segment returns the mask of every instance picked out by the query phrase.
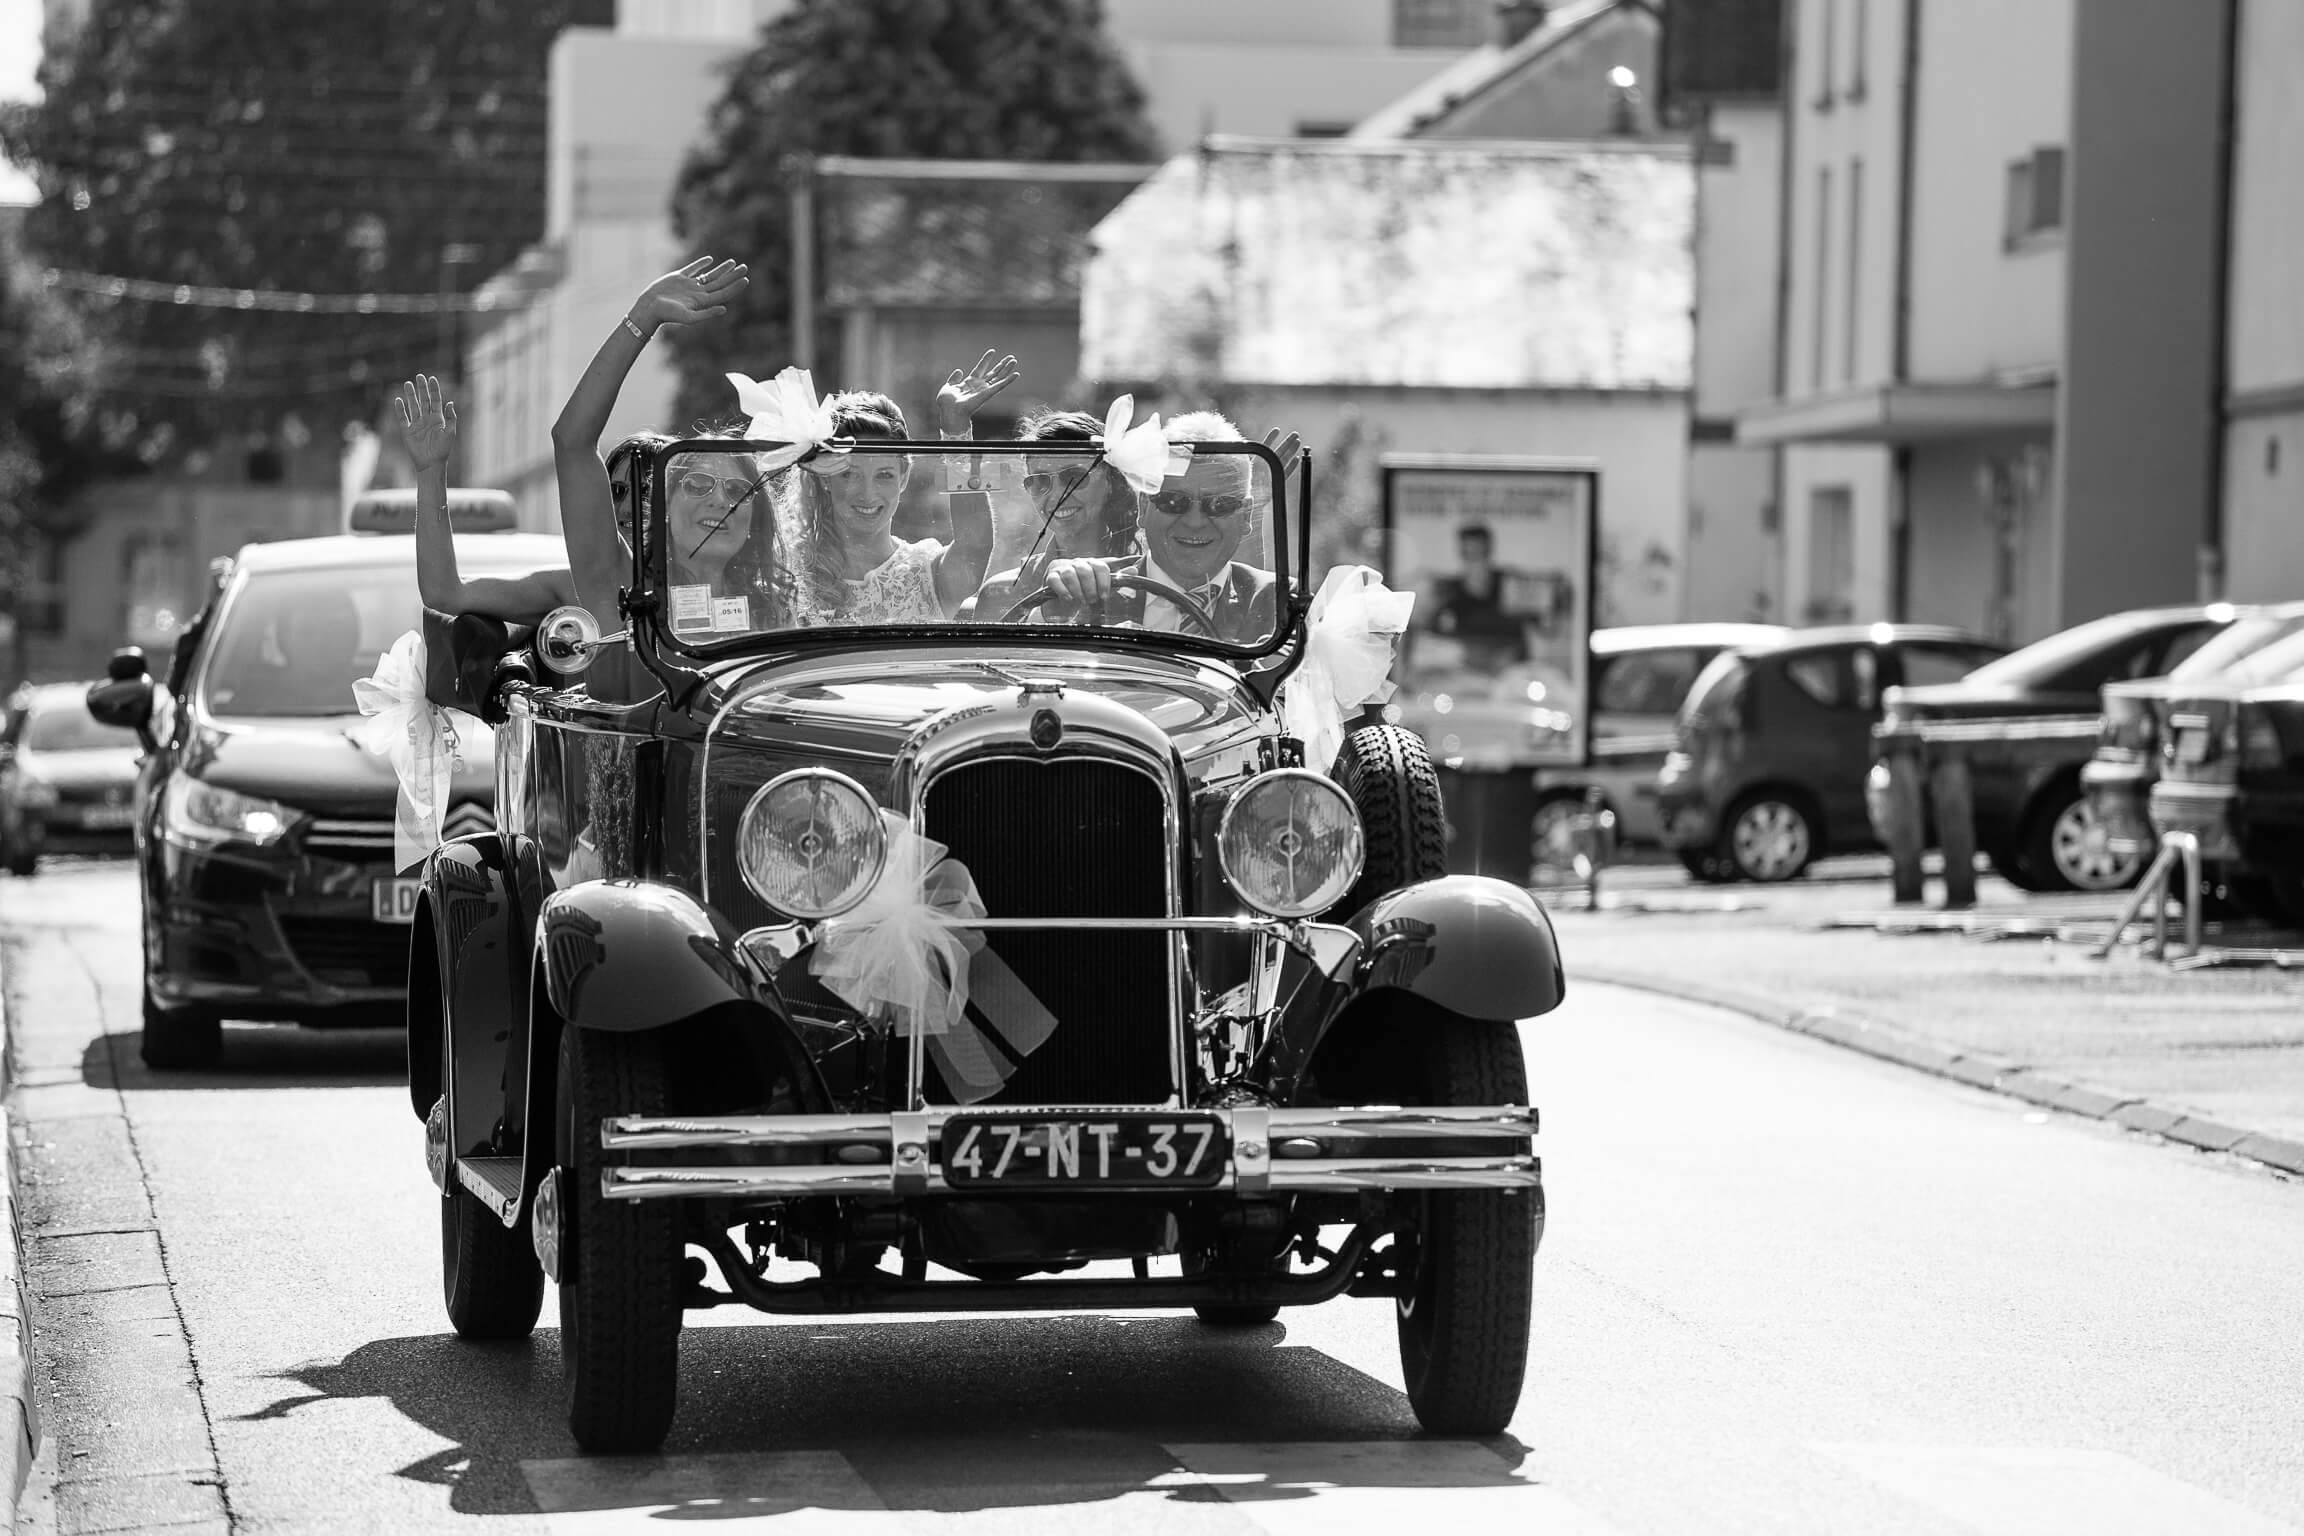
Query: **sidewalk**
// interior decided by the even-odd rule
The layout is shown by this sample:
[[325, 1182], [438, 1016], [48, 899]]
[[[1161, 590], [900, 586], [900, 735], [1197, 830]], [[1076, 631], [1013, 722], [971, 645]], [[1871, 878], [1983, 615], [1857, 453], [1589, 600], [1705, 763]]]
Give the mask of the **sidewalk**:
[[[1801, 881], [1778, 887], [1701, 887], [1641, 869], [1604, 882], [1600, 911], [1581, 910], [1581, 894], [1540, 891], [1555, 920], [1571, 988], [1579, 979], [1622, 984], [1715, 1003], [1941, 1075], [2304, 1173], [2304, 970], [2170, 970], [2130, 945], [2099, 961], [2088, 946], [2034, 937], [1987, 940], [1957, 932], [1891, 933], [1830, 925], [1838, 920], [1930, 918], [1935, 907], [1894, 908], [1886, 878]], [[2077, 895], [2031, 896], [1983, 876], [1976, 914], [1986, 918], [2071, 919], [2106, 929], [2120, 899]], [[2304, 938], [2256, 930], [2223, 934], [2210, 924], [2205, 943], [2304, 945]], [[1941, 900], [1941, 883], [1930, 879], [1929, 902]]]

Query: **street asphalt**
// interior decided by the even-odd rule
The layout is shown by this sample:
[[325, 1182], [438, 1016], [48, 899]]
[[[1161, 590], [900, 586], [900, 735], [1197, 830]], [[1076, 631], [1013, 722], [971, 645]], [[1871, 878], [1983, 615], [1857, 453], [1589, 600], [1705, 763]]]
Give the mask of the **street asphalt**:
[[2239, 1157], [2201, 1152], [1905, 1070], [1719, 1009], [1578, 980], [1574, 921], [1562, 919], [1573, 995], [1562, 1011], [1525, 1025], [1550, 1197], [1528, 1386], [1509, 1434], [1477, 1444], [1421, 1438], [1404, 1404], [1386, 1303], [1342, 1300], [1229, 1335], [1169, 1314], [820, 1320], [699, 1315], [684, 1345], [681, 1414], [664, 1457], [605, 1463], [576, 1458], [560, 1420], [553, 1315], [526, 1346], [460, 1345], [440, 1314], [435, 1203], [391, 1036], [234, 1028], [219, 1072], [156, 1078], [136, 1062], [134, 887], [123, 866], [86, 866], [0, 884], [29, 1252], [48, 1434], [22, 1514], [26, 1530], [618, 1531], [707, 1518], [779, 1532], [1532, 1530], [1538, 1532], [2285, 1532], [2304, 1529], [2304, 1315], [2285, 1303], [2304, 1258], [2304, 1185]]

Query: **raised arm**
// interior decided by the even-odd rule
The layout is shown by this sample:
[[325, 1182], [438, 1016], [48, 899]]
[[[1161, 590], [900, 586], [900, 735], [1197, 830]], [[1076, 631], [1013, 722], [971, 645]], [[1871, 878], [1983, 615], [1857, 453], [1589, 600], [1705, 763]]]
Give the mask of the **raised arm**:
[[403, 384], [397, 398], [409, 451], [417, 473], [415, 532], [419, 593], [424, 606], [448, 614], [473, 613], [517, 623], [534, 623], [555, 607], [573, 599], [567, 571], [541, 572], [518, 578], [483, 577], [466, 580], [460, 576], [447, 504], [446, 464], [458, 432], [455, 405], [444, 398], [437, 377], [422, 375]]
[[652, 282], [601, 345], [572, 392], [552, 430], [557, 488], [577, 598], [607, 630], [618, 628], [617, 597], [630, 572], [630, 551], [618, 526], [612, 490], [599, 445], [623, 383], [650, 338], [664, 325], [688, 323], [723, 315], [730, 300], [748, 284], [744, 265], [725, 261], [715, 264], [707, 255]]
[[[986, 574], [996, 537], [989, 490], [983, 485], [982, 460], [965, 461], [947, 460], [954, 539], [936, 555], [933, 564], [936, 592], [946, 615], [954, 615], [977, 591]], [[968, 371], [953, 370], [938, 393], [936, 411], [939, 435], [948, 441], [972, 438], [972, 418], [981, 404], [1021, 376], [1017, 358], [989, 349]], [[967, 476], [954, 473], [964, 461], [974, 465], [976, 486], [966, 486]]]

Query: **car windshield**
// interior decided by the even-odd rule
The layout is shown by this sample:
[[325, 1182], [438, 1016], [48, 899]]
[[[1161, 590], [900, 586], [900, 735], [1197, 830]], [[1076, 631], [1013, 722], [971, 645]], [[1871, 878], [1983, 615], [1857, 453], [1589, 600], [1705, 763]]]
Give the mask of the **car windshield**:
[[138, 741], [133, 731], [98, 723], [87, 711], [82, 693], [46, 697], [31, 705], [19, 745], [30, 751], [104, 750], [137, 747]]
[[2228, 668], [2222, 675], [2223, 681], [2246, 686], [2304, 681], [2304, 632], [2299, 632], [2259, 649]]
[[2133, 614], [2113, 614], [2058, 632], [1980, 666], [1966, 675], [1966, 683], [2019, 688], [2068, 688], [2093, 690], [2109, 679], [2111, 667], [2127, 660], [2130, 652], [2145, 645], [2158, 626], [2142, 622]]
[[1118, 634], [1229, 651], [1262, 652], [1278, 640], [1287, 506], [1274, 492], [1271, 454], [1243, 443], [1198, 444], [1136, 471], [1158, 488], [1140, 491], [1089, 442], [949, 445], [863, 441], [786, 466], [774, 444], [692, 440], [660, 451], [648, 487], [645, 585], [654, 595], [655, 629], [664, 644], [694, 655], [720, 654], [759, 640], [833, 629], [897, 628], [979, 634], [985, 626], [1082, 636]]
[[2283, 614], [2254, 614], [2236, 620], [2168, 674], [2171, 681], [2192, 682], [2218, 677], [2250, 657], [2304, 629], [2304, 613]]
[[[308, 718], [359, 714], [351, 689], [353, 680], [371, 675], [381, 654], [421, 620], [411, 539], [384, 536], [376, 540], [381, 555], [392, 544], [391, 557], [349, 565], [244, 570], [240, 584], [221, 604], [199, 686], [205, 708], [219, 716]], [[533, 569], [533, 549], [477, 538], [457, 541], [458, 559], [466, 575], [508, 575]]]

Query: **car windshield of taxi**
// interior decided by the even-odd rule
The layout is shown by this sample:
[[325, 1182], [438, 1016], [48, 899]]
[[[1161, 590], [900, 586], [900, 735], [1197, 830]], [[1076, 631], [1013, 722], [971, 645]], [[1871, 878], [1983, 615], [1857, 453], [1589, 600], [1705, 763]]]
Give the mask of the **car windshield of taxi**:
[[643, 494], [634, 616], [645, 643], [677, 660], [702, 661], [873, 631], [904, 631], [927, 638], [1139, 645], [1251, 660], [1274, 653], [1287, 631], [1290, 557], [1288, 489], [1279, 459], [1259, 444], [1202, 442], [1162, 452], [1165, 462], [1124, 474], [1095, 443], [836, 441], [801, 456], [787, 443], [694, 438], [659, 450]]

